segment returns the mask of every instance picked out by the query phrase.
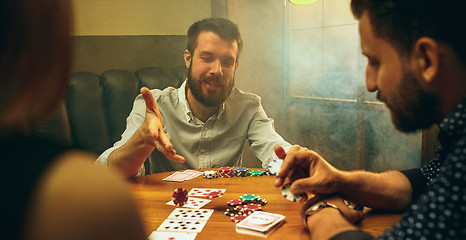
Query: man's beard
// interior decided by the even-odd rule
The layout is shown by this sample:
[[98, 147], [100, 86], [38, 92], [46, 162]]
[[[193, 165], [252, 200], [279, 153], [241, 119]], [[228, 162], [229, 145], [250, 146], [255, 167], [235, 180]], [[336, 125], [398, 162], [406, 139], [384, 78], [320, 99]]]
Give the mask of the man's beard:
[[409, 132], [415, 132], [416, 130], [423, 129], [430, 127], [431, 125], [440, 121], [442, 117], [442, 115], [439, 109], [439, 99], [435, 94], [424, 91], [419, 85], [413, 73], [405, 70], [402, 77], [400, 85], [397, 92], [390, 97], [390, 99], [385, 98], [379, 90], [377, 93], [377, 99], [385, 103], [390, 110], [392, 122], [398, 130], [408, 133]]
[[[197, 101], [204, 105], [208, 107], [218, 106], [224, 102], [231, 93], [234, 86], [234, 82], [235, 72], [233, 77], [228, 86], [226, 86], [220, 81], [219, 77], [207, 79], [197, 79], [192, 76], [192, 72], [191, 70], [193, 66], [191, 60], [191, 66], [188, 70], [188, 77], [187, 84], [193, 95]], [[216, 81], [217, 83], [222, 85], [222, 90], [218, 96], [213, 96], [205, 95], [202, 91], [202, 81], [207, 81], [205, 80], [212, 81]]]

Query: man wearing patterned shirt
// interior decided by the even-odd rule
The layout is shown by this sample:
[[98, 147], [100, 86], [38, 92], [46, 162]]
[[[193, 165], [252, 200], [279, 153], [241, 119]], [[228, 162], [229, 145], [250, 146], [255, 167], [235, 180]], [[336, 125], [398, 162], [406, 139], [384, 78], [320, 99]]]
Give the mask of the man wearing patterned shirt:
[[[369, 92], [377, 92], [377, 98], [386, 104], [391, 114], [392, 121], [396, 128], [404, 132], [411, 132], [429, 127], [433, 124], [439, 124], [439, 139], [441, 146], [435, 158], [423, 168], [377, 173], [362, 171], [344, 171], [336, 169], [315, 152], [295, 145], [286, 154], [280, 146], [275, 147], [276, 154], [284, 160], [275, 185], [279, 188], [290, 173], [293, 183], [290, 190], [295, 193], [304, 192], [317, 194], [303, 205], [302, 212], [305, 227], [308, 228], [311, 239], [374, 239], [371, 235], [359, 230], [352, 224], [363, 217], [363, 213], [348, 206], [343, 199], [373, 208], [391, 211], [405, 211], [402, 220], [378, 238], [383, 239], [466, 239], [466, 120], [466, 33], [465, 1], [447, 0], [443, 1], [423, 0], [352, 0], [351, 5], [354, 16], [359, 20], [359, 29], [362, 53], [369, 59], [366, 71], [366, 86]], [[300, 170], [295, 172], [288, 172], [296, 168]]]
[[188, 30], [188, 44], [183, 56], [188, 70], [188, 79], [177, 89], [170, 87], [163, 90], [142, 88], [141, 93], [136, 99], [132, 110], [127, 120], [127, 125], [120, 141], [100, 155], [96, 162], [121, 171], [127, 178], [142, 173], [147, 159], [149, 173], [198, 168], [214, 168], [234, 165], [240, 163], [244, 143], [247, 139], [250, 146], [264, 167], [273, 159], [278, 159], [274, 152], [274, 146], [278, 144], [287, 147], [292, 147], [274, 129], [272, 119], [268, 118], [257, 95], [244, 92], [234, 87], [234, 79], [243, 43], [237, 26], [227, 19], [217, 18], [209, 18], [194, 23]]

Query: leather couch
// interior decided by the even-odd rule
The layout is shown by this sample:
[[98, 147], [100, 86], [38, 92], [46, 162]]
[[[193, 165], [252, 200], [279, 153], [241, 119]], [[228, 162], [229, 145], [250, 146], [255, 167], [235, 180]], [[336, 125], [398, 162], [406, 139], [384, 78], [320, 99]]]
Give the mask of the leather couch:
[[47, 136], [56, 140], [74, 145], [95, 153], [99, 155], [119, 139], [126, 126], [126, 119], [130, 112], [135, 98], [139, 93], [139, 89], [144, 86], [150, 89], [163, 89], [169, 86], [179, 87], [188, 75], [185, 65], [170, 69], [155, 67], [146, 67], [133, 72], [127, 70], [117, 69], [109, 70], [99, 74], [88, 72], [76, 72], [71, 75], [69, 91], [61, 107], [50, 120], [37, 130], [38, 134]]

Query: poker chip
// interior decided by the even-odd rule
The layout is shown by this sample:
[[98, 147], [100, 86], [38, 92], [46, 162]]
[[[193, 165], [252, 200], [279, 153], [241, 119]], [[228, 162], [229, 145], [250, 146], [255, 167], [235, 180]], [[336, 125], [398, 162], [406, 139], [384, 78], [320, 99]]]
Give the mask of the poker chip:
[[273, 160], [269, 163], [268, 168], [267, 168], [271, 175], [278, 175], [278, 173], [280, 170], [281, 166], [283, 162], [283, 160], [273, 159], [275, 160]]
[[259, 198], [254, 201], [254, 202], [262, 205], [263, 206], [267, 204], [269, 202], [265, 199], [260, 197]]
[[234, 169], [231, 167], [222, 167], [218, 169], [219, 176], [224, 178], [228, 178], [236, 176], [234, 174]]
[[227, 205], [233, 207], [244, 204], [244, 201], [240, 199], [233, 199], [235, 200], [231, 200], [227, 202]]
[[207, 179], [211, 179], [219, 177], [218, 176], [217, 172], [213, 170], [207, 170], [209, 171], [204, 171], [203, 173], [203, 177]]
[[248, 176], [249, 172], [249, 169], [245, 167], [238, 167], [240, 168], [235, 168], [234, 171], [234, 175], [237, 177], [244, 177]]
[[287, 183], [289, 184], [284, 185], [281, 190], [282, 194], [287, 200], [295, 202], [299, 201], [305, 197], [305, 193], [293, 194], [290, 189], [291, 185], [291, 183]]
[[245, 218], [249, 216], [245, 214], [241, 214], [243, 215], [236, 215], [231, 217], [231, 221], [236, 222], [234, 223], [238, 223], [245, 219]]
[[213, 191], [209, 193], [205, 196], [210, 199], [223, 196], [223, 192], [221, 191]]
[[263, 174], [268, 176], [273, 175], [270, 171], [269, 169], [265, 169], [263, 172]]
[[182, 206], [188, 201], [188, 196], [187, 198], [188, 192], [183, 188], [178, 188], [176, 189], [175, 189], [172, 195], [172, 197], [173, 203], [177, 206], [181, 207]]
[[242, 209], [226, 209], [224, 213], [226, 216], [230, 216], [243, 215], [244, 213]]
[[255, 201], [261, 196], [259, 196], [255, 194], [245, 194], [241, 196], [240, 195], [240, 200], [243, 200], [245, 202], [250, 202]]
[[262, 205], [260, 204], [250, 203], [252, 204], [239, 205], [235, 207], [235, 209], [240, 210], [241, 210], [246, 214], [251, 214], [252, 212], [262, 210]]
[[252, 170], [254, 171], [250, 171], [250, 176], [256, 177], [258, 176], [262, 176], [264, 172], [260, 170]]

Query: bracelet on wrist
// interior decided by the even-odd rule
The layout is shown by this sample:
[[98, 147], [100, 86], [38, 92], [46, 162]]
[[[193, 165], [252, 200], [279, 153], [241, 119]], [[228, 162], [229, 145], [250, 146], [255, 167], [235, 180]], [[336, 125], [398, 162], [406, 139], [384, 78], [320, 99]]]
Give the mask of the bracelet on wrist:
[[342, 216], [344, 216], [341, 210], [334, 204], [328, 202], [322, 201], [313, 205], [306, 210], [304, 216], [304, 225], [306, 229], [310, 229], [308, 227], [307, 219], [311, 216], [315, 214], [325, 208], [333, 208], [339, 211]]

